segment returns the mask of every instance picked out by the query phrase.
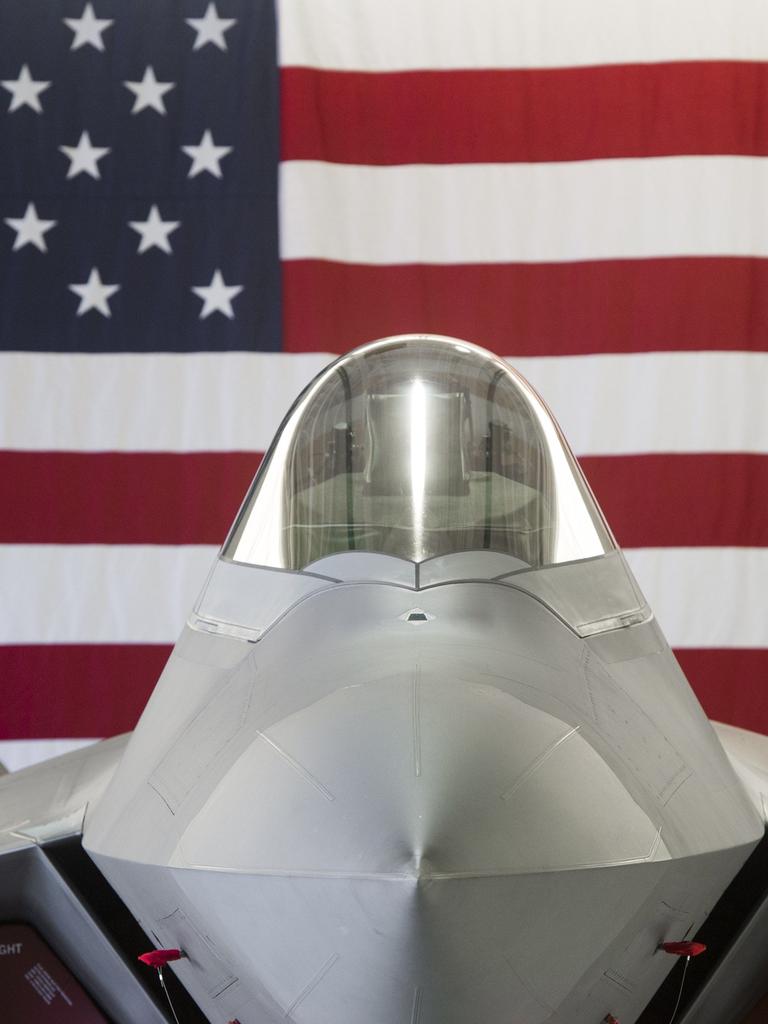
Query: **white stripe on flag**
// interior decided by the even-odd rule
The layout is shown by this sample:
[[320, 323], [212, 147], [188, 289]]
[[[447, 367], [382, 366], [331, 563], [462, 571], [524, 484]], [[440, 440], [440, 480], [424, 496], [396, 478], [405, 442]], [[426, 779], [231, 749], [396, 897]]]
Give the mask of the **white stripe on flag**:
[[[90, 451], [264, 451], [297, 392], [330, 356], [271, 355], [268, 369], [258, 354], [239, 353], [168, 356], [144, 355], [68, 355], [0, 353], [0, 448], [17, 450]], [[664, 352], [510, 359], [552, 408], [577, 455], [683, 452], [768, 452], [768, 404], [765, 400], [768, 360], [767, 353], [721, 352]], [[131, 399], [138, 393], [144, 397], [138, 404]]]
[[123, 451], [264, 451], [294, 398], [331, 357], [321, 354], [293, 355], [237, 352], [184, 354], [64, 354], [11, 352], [0, 354], [0, 448], [38, 450]]
[[0, 545], [0, 576], [5, 582], [0, 599], [0, 644], [73, 643], [174, 643], [202, 587], [219, 549], [213, 546], [111, 545], [72, 545]]
[[0, 761], [8, 771], [18, 771], [38, 762], [77, 750], [94, 742], [91, 738], [79, 739], [42, 739], [4, 740], [0, 741]]
[[768, 647], [768, 619], [765, 614], [765, 590], [768, 577], [768, 548], [699, 548], [663, 548], [629, 549], [625, 554], [670, 644], [678, 648]]
[[[0, 578], [16, 582], [4, 588], [0, 604], [0, 643], [174, 643], [205, 579], [217, 550], [209, 546], [0, 546]], [[629, 549], [627, 556], [671, 644], [680, 647], [768, 647], [768, 621], [764, 613], [765, 580], [768, 576], [768, 549], [726, 548]]]
[[565, 261], [699, 255], [768, 256], [768, 158], [731, 156], [636, 158], [555, 163], [365, 166], [289, 160], [280, 166], [281, 255], [285, 260], [311, 258], [366, 264], [451, 264]]
[[569, 443], [577, 455], [626, 455], [647, 453], [739, 452], [768, 453], [768, 402], [764, 401], [768, 372], [768, 354], [735, 352], [665, 352], [633, 354], [519, 358], [509, 360], [535, 386], [558, 420]]
[[739, 0], [730, 4], [713, 0], [580, 0], [472, 0], [420, 0], [417, 6], [410, 0], [278, 0], [280, 64], [371, 71], [442, 68], [542, 67], [715, 59], [764, 60], [768, 35], [764, 0]]

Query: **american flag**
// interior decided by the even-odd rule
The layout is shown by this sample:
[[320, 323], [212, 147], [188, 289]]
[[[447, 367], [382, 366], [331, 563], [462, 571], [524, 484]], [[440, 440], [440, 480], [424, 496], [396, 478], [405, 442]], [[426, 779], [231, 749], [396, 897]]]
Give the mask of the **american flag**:
[[506, 356], [532, 381], [557, 415], [679, 659], [710, 716], [768, 733], [768, 400], [768, 11], [761, 0], [286, 0], [135, 0], [0, 0], [0, 457], [4, 484], [0, 506], [0, 755], [12, 767], [133, 727], [274, 430], [298, 389], [335, 353], [386, 334], [424, 330], [467, 338]]

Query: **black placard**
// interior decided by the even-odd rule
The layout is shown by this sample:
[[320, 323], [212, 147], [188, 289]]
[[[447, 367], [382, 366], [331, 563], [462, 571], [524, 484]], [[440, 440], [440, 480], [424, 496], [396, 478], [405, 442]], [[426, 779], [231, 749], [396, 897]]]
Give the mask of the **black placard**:
[[43, 1024], [110, 1024], [69, 970], [36, 931], [27, 924], [5, 923], [0, 925], [0, 990], [2, 1002], [2, 1019], [5, 1024], [28, 1024], [39, 1021]]

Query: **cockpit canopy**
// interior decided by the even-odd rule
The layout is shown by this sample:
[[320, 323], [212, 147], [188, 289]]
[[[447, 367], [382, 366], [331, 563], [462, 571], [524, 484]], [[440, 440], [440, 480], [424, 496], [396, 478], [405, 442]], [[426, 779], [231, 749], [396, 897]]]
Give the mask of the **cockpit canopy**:
[[400, 336], [364, 345], [333, 363], [306, 388], [285, 418], [224, 547], [225, 559], [298, 571], [329, 555], [349, 550], [382, 553], [417, 562], [456, 552], [487, 550], [509, 555], [532, 567], [597, 556], [613, 548], [613, 542], [579, 469], [548, 410], [527, 382], [503, 361], [472, 344], [435, 336]]

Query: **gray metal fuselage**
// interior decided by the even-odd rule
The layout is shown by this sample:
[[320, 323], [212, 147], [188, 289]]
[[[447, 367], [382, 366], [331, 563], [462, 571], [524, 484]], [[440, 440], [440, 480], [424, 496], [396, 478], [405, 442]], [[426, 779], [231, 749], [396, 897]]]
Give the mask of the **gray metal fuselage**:
[[653, 619], [596, 633], [605, 585], [628, 607], [643, 601], [620, 555], [521, 572], [503, 555], [452, 556], [466, 579], [445, 581], [445, 560], [416, 567], [402, 560], [353, 552], [323, 559], [308, 573], [288, 573], [220, 562], [173, 654], [105, 795], [85, 821], [84, 845], [148, 933], [161, 945], [186, 950], [176, 972], [211, 1020], [258, 1024], [289, 1019], [304, 1024], [545, 1024], [597, 1024], [608, 1012], [631, 1024], [672, 965], [657, 944], [692, 935], [763, 833], [762, 825]]

